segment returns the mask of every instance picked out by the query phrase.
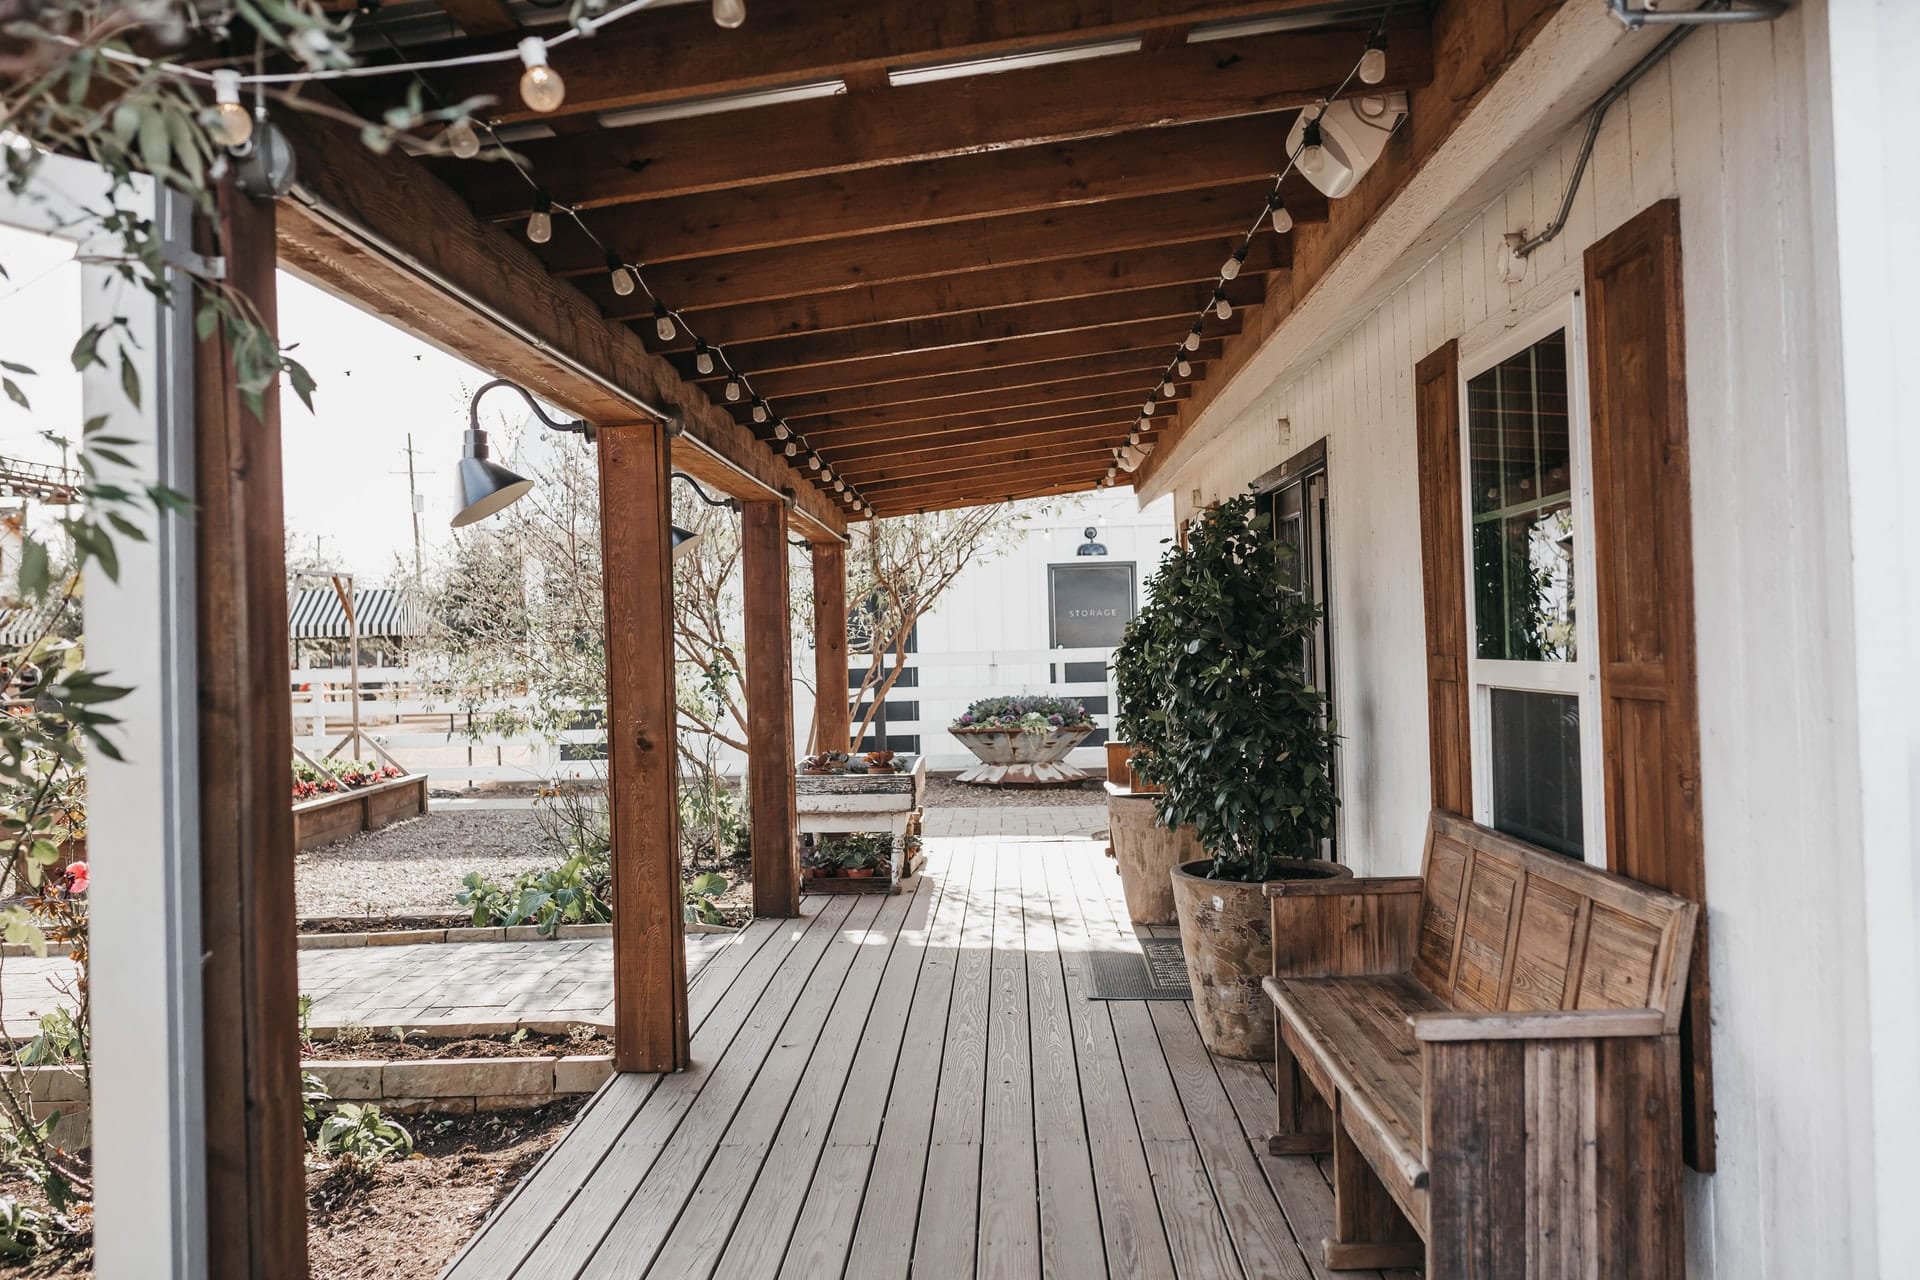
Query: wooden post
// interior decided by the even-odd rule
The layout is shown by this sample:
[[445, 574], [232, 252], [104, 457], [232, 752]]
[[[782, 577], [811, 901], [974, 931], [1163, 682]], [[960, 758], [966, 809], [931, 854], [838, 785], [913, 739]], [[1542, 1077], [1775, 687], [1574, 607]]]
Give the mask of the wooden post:
[[794, 735], [786, 509], [783, 502], [748, 501], [742, 508], [742, 557], [749, 762], [748, 771], [754, 915], [790, 918], [799, 915], [799, 868], [796, 826]]
[[812, 557], [816, 655], [815, 744], [816, 751], [850, 751], [849, 671], [847, 653], [847, 609], [845, 545], [837, 542], [813, 542]]
[[661, 425], [647, 423], [599, 432], [607, 691], [608, 793], [613, 856], [615, 1069], [619, 1071], [672, 1071], [688, 1065], [689, 1037], [677, 798], [676, 719], [671, 631], [673, 614], [667, 433]]
[[[292, 726], [285, 667], [289, 651], [279, 417], [276, 386], [268, 384], [259, 413], [249, 408], [235, 382], [232, 349], [218, 332], [195, 347], [197, 605], [208, 1276], [215, 1280], [303, 1280], [308, 1274], [297, 1014], [298, 991], [290, 753]], [[270, 328], [276, 325], [274, 207], [239, 195], [228, 186], [220, 195], [218, 246], [203, 224], [201, 249], [224, 255], [230, 285]]]

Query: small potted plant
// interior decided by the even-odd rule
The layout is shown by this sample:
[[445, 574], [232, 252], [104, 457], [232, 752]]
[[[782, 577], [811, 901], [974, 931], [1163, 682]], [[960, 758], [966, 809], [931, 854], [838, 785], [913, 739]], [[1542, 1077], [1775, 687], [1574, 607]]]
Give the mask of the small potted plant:
[[801, 772], [810, 775], [829, 775], [839, 772], [839, 767], [832, 757], [832, 753], [816, 753], [804, 757], [801, 762]]
[[844, 873], [848, 878], [863, 879], [872, 878], [879, 874], [881, 846], [884, 840], [889, 847], [891, 838], [871, 833], [857, 833], [844, 836], [841, 845], [840, 860]]
[[869, 773], [888, 773], [895, 772], [894, 762], [897, 754], [890, 750], [878, 750], [865, 753]]
[[803, 871], [807, 877], [818, 879], [835, 878], [839, 873], [837, 850], [831, 846], [826, 838], [817, 836], [803, 861]]

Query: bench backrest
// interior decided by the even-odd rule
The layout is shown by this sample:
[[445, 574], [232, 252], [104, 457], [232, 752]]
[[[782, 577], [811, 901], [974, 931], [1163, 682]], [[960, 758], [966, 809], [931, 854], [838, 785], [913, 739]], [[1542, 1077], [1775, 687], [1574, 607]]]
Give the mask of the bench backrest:
[[1666, 1012], [1670, 1031], [1678, 1026], [1697, 908], [1674, 895], [1535, 848], [1467, 820], [1435, 810], [1430, 820], [1424, 863], [1421, 914], [1413, 973], [1420, 983], [1455, 1009], [1485, 1011], [1651, 1008]]

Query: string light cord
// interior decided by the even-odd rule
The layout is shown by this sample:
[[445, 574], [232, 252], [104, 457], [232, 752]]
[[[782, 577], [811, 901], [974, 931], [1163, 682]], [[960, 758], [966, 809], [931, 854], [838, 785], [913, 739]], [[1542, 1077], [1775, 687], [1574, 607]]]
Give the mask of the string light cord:
[[[1121, 456], [1129, 449], [1136, 449], [1159, 400], [1172, 389], [1189, 352], [1198, 348], [1209, 313], [1224, 319], [1231, 317], [1231, 305], [1226, 295], [1226, 284], [1236, 277], [1263, 225], [1272, 220], [1277, 223], [1285, 209], [1281, 188], [1308, 147], [1318, 144], [1317, 122], [1330, 105], [1344, 97], [1357, 79], [1370, 86], [1383, 78], [1387, 28], [1394, 6], [1388, 5], [1372, 29], [1361, 56], [1335, 88], [1307, 110], [1314, 112], [1295, 147], [1287, 154], [1282, 168], [1276, 177], [1265, 207], [1255, 216], [1237, 248], [1223, 266], [1205, 303], [1196, 311], [1191, 326], [1143, 402], [1141, 415], [1128, 433], [1124, 445], [1113, 450], [1114, 459], [1096, 488], [1110, 488], [1117, 479]], [[1291, 228], [1290, 214], [1286, 226]]]

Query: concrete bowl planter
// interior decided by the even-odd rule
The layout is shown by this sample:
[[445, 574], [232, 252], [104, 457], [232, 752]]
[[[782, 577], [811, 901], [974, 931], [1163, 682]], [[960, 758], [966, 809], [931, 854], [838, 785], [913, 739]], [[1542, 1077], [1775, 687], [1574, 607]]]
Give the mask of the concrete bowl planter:
[[[1203, 858], [1175, 867], [1170, 874], [1180, 934], [1193, 992], [1193, 1009], [1205, 1047], [1220, 1057], [1264, 1061], [1272, 1058], [1275, 1047], [1275, 1013], [1260, 984], [1272, 969], [1271, 911], [1263, 883], [1212, 879], [1206, 876], [1212, 862]], [[1332, 862], [1313, 860], [1277, 863], [1285, 872], [1275, 879], [1330, 879], [1351, 877], [1351, 870]]]
[[948, 731], [982, 762], [958, 775], [957, 781], [986, 785], [1036, 786], [1074, 783], [1087, 779], [1086, 772], [1065, 762], [1065, 757], [1094, 731], [1090, 726], [1054, 729], [1043, 735], [1014, 729], [955, 727]]

